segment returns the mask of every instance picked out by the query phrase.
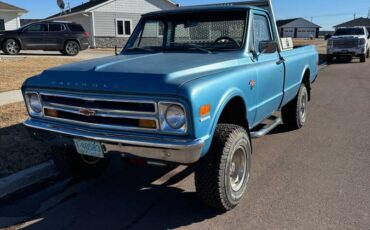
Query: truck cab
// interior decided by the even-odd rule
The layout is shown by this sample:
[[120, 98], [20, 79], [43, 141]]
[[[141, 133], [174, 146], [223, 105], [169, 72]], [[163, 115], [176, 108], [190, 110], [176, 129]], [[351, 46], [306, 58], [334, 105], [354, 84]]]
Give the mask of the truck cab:
[[370, 54], [370, 35], [366, 27], [347, 27], [345, 28], [338, 28], [335, 32], [333, 36], [328, 40], [327, 51], [327, 61], [332, 62], [335, 58], [340, 57], [354, 57], [359, 58], [361, 62], [366, 62], [366, 58], [369, 58]]
[[79, 178], [87, 178], [100, 175], [104, 170], [112, 154], [120, 154], [128, 163], [133, 159], [139, 159], [151, 164], [195, 164], [195, 181], [198, 197], [206, 204], [218, 210], [227, 211], [235, 207], [243, 197], [250, 177], [252, 160], [252, 138], [261, 137], [282, 123], [291, 130], [302, 128], [308, 119], [308, 103], [311, 97], [311, 86], [317, 77], [318, 54], [314, 46], [299, 47], [288, 50], [282, 50], [272, 9], [271, 1], [251, 1], [251, 5], [245, 6], [227, 5], [178, 8], [174, 10], [149, 13], [143, 16], [122, 52], [116, 56], [70, 64], [49, 70], [27, 80], [22, 88], [30, 118], [25, 123], [34, 137], [52, 143], [54, 147], [54, 162], [67, 175]]

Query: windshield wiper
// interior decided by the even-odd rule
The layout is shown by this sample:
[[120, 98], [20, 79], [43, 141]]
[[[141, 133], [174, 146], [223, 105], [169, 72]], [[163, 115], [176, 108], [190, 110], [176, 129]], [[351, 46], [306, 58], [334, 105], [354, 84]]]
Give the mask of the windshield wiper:
[[202, 47], [196, 44], [192, 43], [183, 43], [175, 42], [171, 42], [171, 44], [176, 45], [180, 46], [178, 47], [193, 48], [206, 53], [212, 54], [214, 53], [210, 50]]
[[150, 48], [140, 47], [134, 47], [126, 49], [126, 51], [139, 51], [154, 52], [158, 52], [155, 50]]

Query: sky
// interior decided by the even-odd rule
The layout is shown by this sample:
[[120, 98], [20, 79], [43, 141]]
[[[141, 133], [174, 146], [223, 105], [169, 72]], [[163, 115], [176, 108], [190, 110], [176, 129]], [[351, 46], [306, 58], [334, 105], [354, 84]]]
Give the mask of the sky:
[[[332, 27], [343, 22], [351, 20], [355, 17], [367, 17], [370, 9], [370, 0], [292, 0], [274, 0], [273, 2], [277, 19], [284, 19], [302, 17], [314, 22], [322, 27], [322, 30], [332, 30]], [[30, 19], [43, 19], [60, 11], [56, 3], [56, 0], [1, 0], [3, 1], [26, 9], [30, 12], [21, 18]], [[227, 2], [234, 2], [239, 0], [174, 0], [181, 5], [190, 5], [214, 3]], [[65, 0], [65, 2], [69, 2], [72, 7], [88, 1], [89, 0]]]

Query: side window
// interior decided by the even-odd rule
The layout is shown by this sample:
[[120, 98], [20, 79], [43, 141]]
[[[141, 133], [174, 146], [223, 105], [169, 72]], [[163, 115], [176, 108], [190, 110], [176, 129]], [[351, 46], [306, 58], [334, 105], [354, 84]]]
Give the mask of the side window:
[[48, 25], [46, 24], [36, 24], [32, 25], [25, 29], [27, 30], [24, 31], [29, 32], [47, 32], [48, 30]]
[[0, 31], [4, 31], [5, 29], [5, 23], [3, 19], [0, 19]]
[[62, 31], [62, 25], [60, 24], [49, 24], [49, 32], [58, 32]]
[[266, 16], [256, 14], [256, 15], [253, 16], [253, 37], [251, 46], [253, 46], [254, 50], [258, 51], [259, 47], [259, 43], [262, 41], [267, 41], [272, 40], [271, 32], [269, 22]]
[[132, 32], [132, 20], [130, 19], [116, 19], [116, 35], [119, 36], [130, 36]]

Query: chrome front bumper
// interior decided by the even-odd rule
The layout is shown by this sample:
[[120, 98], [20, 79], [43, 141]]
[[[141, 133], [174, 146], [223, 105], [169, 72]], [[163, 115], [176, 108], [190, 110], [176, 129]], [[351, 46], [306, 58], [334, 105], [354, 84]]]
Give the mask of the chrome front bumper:
[[352, 55], [354, 56], [364, 54], [366, 53], [366, 49], [362, 47], [357, 48], [334, 48], [336, 47], [327, 49], [327, 54], [338, 55]]
[[[31, 129], [44, 131], [72, 138], [80, 138], [92, 140], [100, 142], [103, 148], [105, 154], [116, 152], [133, 156], [156, 160], [184, 164], [190, 164], [199, 160], [204, 146], [205, 139], [188, 140], [161, 138], [148, 138], [125, 135], [121, 135], [94, 130], [94, 131], [80, 128], [62, 125], [41, 120], [30, 119], [24, 122], [25, 126]], [[32, 134], [36, 136], [36, 131]]]

